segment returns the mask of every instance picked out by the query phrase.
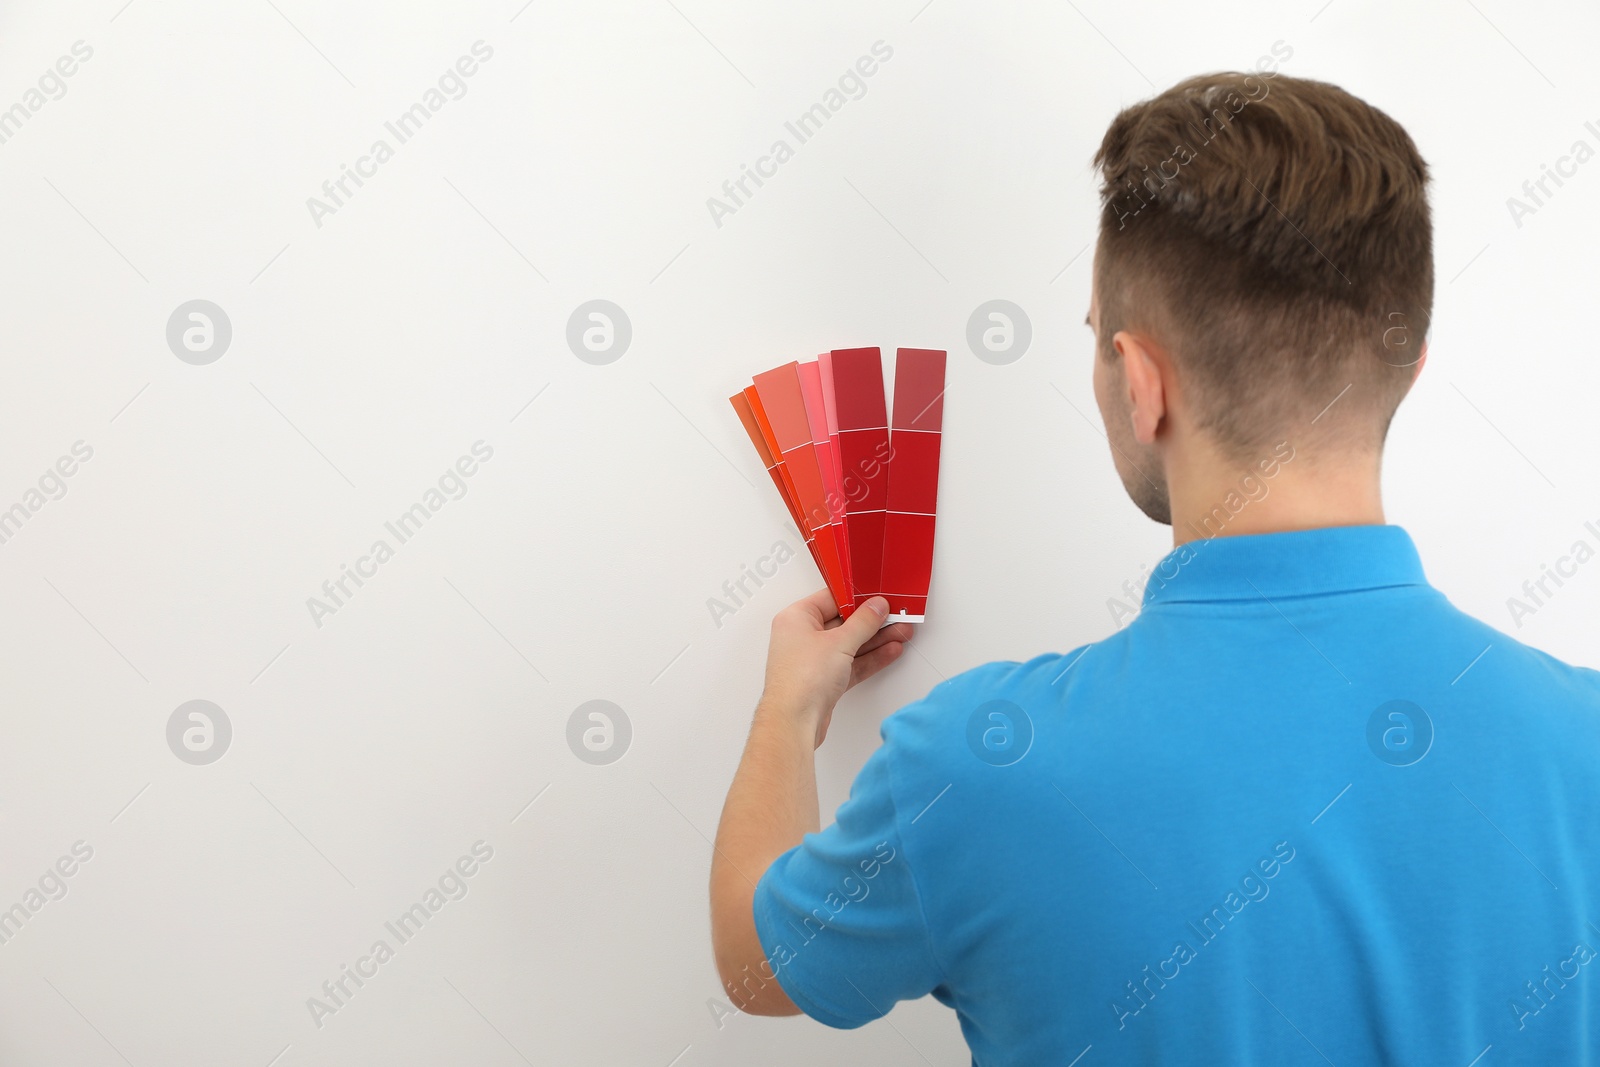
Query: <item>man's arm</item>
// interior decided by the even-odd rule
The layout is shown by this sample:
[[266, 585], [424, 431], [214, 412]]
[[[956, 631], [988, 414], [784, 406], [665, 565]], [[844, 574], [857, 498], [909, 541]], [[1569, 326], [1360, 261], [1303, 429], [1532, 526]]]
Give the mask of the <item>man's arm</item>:
[[732, 1002], [743, 1011], [760, 1015], [792, 1015], [800, 1012], [774, 979], [758, 937], [752, 909], [756, 884], [777, 857], [820, 828], [813, 752], [825, 737], [835, 705], [846, 690], [898, 658], [912, 632], [908, 623], [880, 628], [889, 606], [884, 598], [873, 597], [848, 619], [840, 620], [831, 594], [823, 590], [784, 609], [774, 618], [764, 687], [741, 761], [726, 799], [715, 843], [710, 886], [713, 949], [719, 974]]

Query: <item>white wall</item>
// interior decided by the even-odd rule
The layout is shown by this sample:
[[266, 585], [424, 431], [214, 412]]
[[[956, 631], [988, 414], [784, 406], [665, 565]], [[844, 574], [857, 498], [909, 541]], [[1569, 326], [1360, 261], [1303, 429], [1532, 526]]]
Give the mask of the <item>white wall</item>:
[[[803, 554], [718, 627], [706, 602], [779, 540], [800, 544], [724, 398], [758, 370], [830, 347], [904, 344], [951, 350], [941, 525], [930, 620], [904, 662], [848, 697], [819, 763], [826, 811], [839, 803], [886, 713], [971, 664], [1074, 646], [1112, 631], [1106, 602], [1168, 543], [1122, 496], [1097, 428], [1084, 316], [1095, 209], [1088, 158], [1115, 109], [1200, 70], [1248, 67], [1280, 40], [1294, 50], [1283, 71], [1337, 81], [1406, 123], [1434, 168], [1439, 286], [1430, 365], [1391, 434], [1387, 504], [1420, 541], [1431, 578], [1469, 612], [1509, 627], [1506, 600], [1600, 521], [1595, 474], [1593, 300], [1600, 162], [1589, 162], [1519, 228], [1505, 201], [1581, 138], [1600, 149], [1595, 13], [1582, 4], [1340, 1], [1148, 7], [1109, 2], [746, 5], [688, 0], [608, 4], [98, 1], [7, 5], [0, 17], [0, 109], [82, 40], [93, 54], [0, 148], [4, 388], [0, 390], [0, 508], [12, 506], [79, 440], [94, 452], [0, 549], [0, 908], [20, 901], [77, 841], [93, 852], [0, 950], [0, 1062], [20, 1064], [641, 1064], [967, 1063], [953, 1018], [927, 1001], [850, 1035], [801, 1020], [714, 1019], [705, 891], [709, 844], [757, 692], [770, 613], [822, 584]], [[719, 227], [705, 203], [880, 40], [894, 53], [826, 126]], [[1600, 563], [1591, 564], [1515, 632], [1560, 656], [1595, 664]], [[1033, 345], [1008, 366], [980, 362], [964, 342], [971, 311], [997, 297], [1027, 310]], [[567, 719], [590, 699], [623, 707], [634, 731], [624, 759], [592, 767], [568, 750]], [[232, 323], [229, 349], [206, 366], [179, 361], [165, 340], [168, 316], [190, 299], [214, 301]], [[632, 344], [608, 366], [581, 362], [564, 340], [569, 315], [594, 297], [626, 309]], [[223, 759], [191, 766], [168, 748], [168, 719], [195, 698], [223, 708], [233, 732]], [[408, 544], [383, 529], [480, 440], [494, 453]], [[480, 840], [494, 853], [408, 944], [384, 928]], [[480, 39], [494, 54], [405, 145], [384, 129]], [[319, 1028], [306, 1001], [383, 937], [395, 955]], [[306, 601], [382, 537], [396, 554], [319, 627]], [[318, 226], [305, 202], [382, 137], [395, 155]]]

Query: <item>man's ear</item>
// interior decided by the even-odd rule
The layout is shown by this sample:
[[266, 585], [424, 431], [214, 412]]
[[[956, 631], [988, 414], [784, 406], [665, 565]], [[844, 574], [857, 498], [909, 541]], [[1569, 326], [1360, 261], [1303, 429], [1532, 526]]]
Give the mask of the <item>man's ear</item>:
[[1118, 331], [1113, 338], [1113, 344], [1122, 359], [1132, 427], [1136, 440], [1142, 444], [1153, 444], [1158, 429], [1167, 412], [1167, 402], [1162, 374], [1163, 363], [1143, 338], [1127, 331]]
[[1427, 342], [1423, 341], [1419, 351], [1419, 357], [1416, 363], [1413, 375], [1412, 385], [1414, 386], [1417, 379], [1421, 372], [1426, 361], [1428, 348]]

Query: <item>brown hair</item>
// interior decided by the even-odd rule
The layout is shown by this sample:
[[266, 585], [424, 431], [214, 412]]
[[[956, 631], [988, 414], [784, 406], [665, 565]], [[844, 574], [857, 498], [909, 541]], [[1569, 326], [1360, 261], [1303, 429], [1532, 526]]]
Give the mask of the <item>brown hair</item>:
[[1119, 329], [1144, 329], [1167, 347], [1200, 425], [1228, 453], [1240, 459], [1315, 417], [1349, 384], [1353, 388], [1323, 424], [1359, 445], [1381, 446], [1395, 409], [1411, 383], [1432, 305], [1433, 273], [1427, 166], [1406, 131], [1389, 116], [1334, 85], [1286, 76], [1219, 73], [1194, 77], [1117, 114], [1093, 159], [1104, 180], [1096, 271], [1102, 345]]

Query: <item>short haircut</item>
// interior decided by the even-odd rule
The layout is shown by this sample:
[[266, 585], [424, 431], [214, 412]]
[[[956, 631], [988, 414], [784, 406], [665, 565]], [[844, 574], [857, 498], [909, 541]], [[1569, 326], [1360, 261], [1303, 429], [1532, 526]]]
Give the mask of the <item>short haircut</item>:
[[[1330, 431], [1359, 447], [1381, 447], [1395, 409], [1409, 387], [1430, 317], [1434, 284], [1427, 166], [1409, 135], [1394, 119], [1335, 85], [1292, 77], [1229, 72], [1193, 77], [1116, 115], [1093, 159], [1104, 180], [1096, 272], [1102, 348], [1117, 329], [1142, 329], [1167, 347], [1199, 425], [1231, 457], [1246, 461], [1262, 446], [1297, 432]], [[1349, 384], [1348, 407], [1314, 428], [1308, 424]]]

